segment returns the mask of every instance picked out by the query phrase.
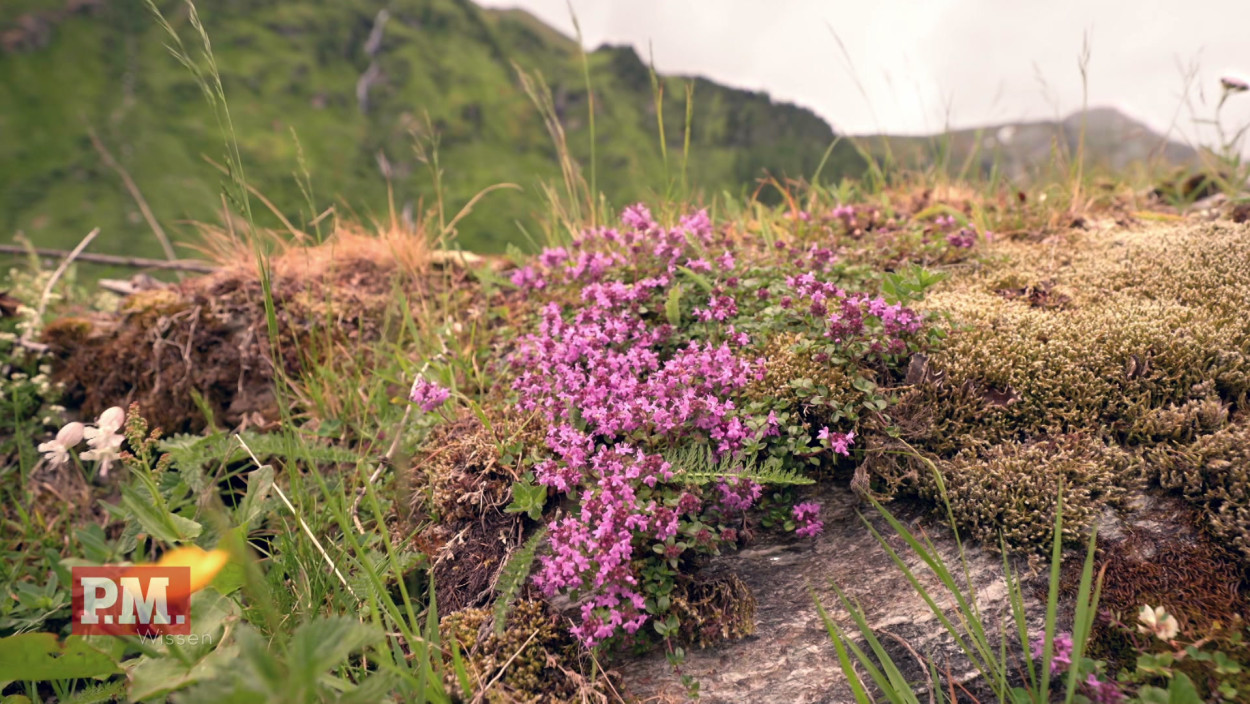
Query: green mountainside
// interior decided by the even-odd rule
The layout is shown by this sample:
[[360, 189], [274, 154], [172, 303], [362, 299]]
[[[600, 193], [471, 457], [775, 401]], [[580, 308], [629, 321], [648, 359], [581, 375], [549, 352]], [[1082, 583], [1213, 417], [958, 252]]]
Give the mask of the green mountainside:
[[[561, 177], [556, 151], [539, 112], [521, 86], [512, 62], [545, 78], [575, 158], [589, 165], [588, 103], [578, 45], [522, 11], [485, 11], [467, 0], [218, 0], [198, 3], [224, 83], [248, 181], [299, 227], [330, 206], [365, 220], [388, 217], [387, 183], [382, 164], [389, 170], [396, 209], [432, 207], [433, 179], [414, 148], [414, 134], [437, 132], [447, 206], [451, 213], [492, 183], [514, 182], [525, 190], [491, 192], [461, 228], [460, 246], [492, 252], [525, 240], [520, 228], [541, 206], [538, 184]], [[6, 240], [19, 230], [40, 246], [70, 247], [94, 226], [103, 230], [93, 250], [159, 257], [159, 248], [117, 173], [106, 165], [88, 137], [91, 129], [133, 178], [163, 225], [185, 241], [192, 237], [189, 221], [222, 222], [224, 175], [203, 159], [225, 162], [221, 132], [194, 79], [164, 48], [167, 38], [140, 0], [15, 0], [0, 6], [0, 182], [0, 232]], [[689, 182], [703, 196], [754, 189], [761, 175], [810, 177], [835, 136], [828, 124], [806, 109], [771, 102], [768, 97], [693, 78], [694, 107]], [[654, 193], [680, 178], [687, 78], [663, 77], [669, 168], [662, 162], [650, 71], [633, 49], [604, 47], [588, 55], [595, 105], [597, 187], [619, 205]], [[157, 3], [195, 57], [201, 53], [183, 1]], [[826, 177], [856, 172], [862, 165], [849, 146], [841, 143], [825, 168]], [[300, 186], [301, 151], [311, 179], [311, 200]]]

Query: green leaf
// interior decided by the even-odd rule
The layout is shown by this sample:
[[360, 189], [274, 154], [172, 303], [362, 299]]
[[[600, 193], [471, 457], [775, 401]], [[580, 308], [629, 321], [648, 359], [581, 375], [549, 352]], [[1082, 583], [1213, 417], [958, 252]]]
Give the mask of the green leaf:
[[1193, 683], [1186, 674], [1178, 672], [1174, 676], [1168, 689], [1168, 704], [1203, 704], [1203, 699], [1199, 695]]
[[226, 673], [236, 666], [239, 656], [238, 646], [232, 643], [217, 648], [204, 657], [187, 664], [170, 655], [159, 657], [145, 656], [129, 669], [131, 684], [128, 694], [131, 701], [141, 701], [170, 693], [196, 683], [207, 681]]
[[145, 655], [135, 661], [128, 661], [128, 673], [132, 683], [128, 694], [131, 700], [138, 701], [168, 693], [198, 682], [209, 680], [231, 669], [239, 658], [239, 648], [236, 642], [228, 642], [235, 625], [241, 619], [241, 610], [235, 602], [210, 588], [193, 594], [191, 621], [197, 644], [167, 645], [159, 643], [153, 647], [157, 655]]
[[1221, 651], [1214, 652], [1214, 660], [1217, 674], [1235, 674], [1242, 672], [1242, 666], [1236, 662], [1230, 659]]
[[92, 523], [85, 527], [76, 530], [75, 534], [83, 550], [83, 554], [90, 562], [102, 564], [110, 561], [114, 554], [100, 525]]
[[710, 293], [714, 288], [711, 282], [705, 277], [684, 266], [678, 268], [697, 285], [706, 292]]
[[289, 663], [292, 670], [292, 676], [303, 682], [314, 682], [325, 672], [341, 664], [352, 653], [381, 641], [384, 637], [379, 629], [346, 617], [328, 617], [314, 620], [299, 627], [292, 635], [289, 651]]
[[126, 485], [121, 488], [123, 507], [149, 534], [161, 541], [168, 543], [188, 542], [201, 534], [203, 528], [199, 523], [168, 512], [159, 510], [146, 491], [142, 491], [133, 486]]
[[274, 471], [272, 465], [264, 465], [249, 474], [247, 481], [247, 490], [236, 511], [236, 524], [245, 528], [261, 514], [265, 507], [265, 502], [274, 484]]
[[93, 647], [81, 636], [70, 636], [63, 642], [58, 641], [57, 636], [51, 633], [26, 633], [0, 639], [0, 682], [13, 681], [39, 681], [95, 677], [120, 673], [121, 669], [115, 659]]
[[669, 291], [665, 304], [665, 312], [668, 323], [674, 327], [680, 327], [681, 321], [681, 310], [680, 306], [682, 291], [681, 284], [674, 284]]
[[876, 389], [876, 384], [868, 378], [856, 375], [858, 376], [852, 377], [852, 385], [855, 389], [864, 393], [870, 393]]
[[513, 501], [505, 508], [505, 512], [512, 513], [525, 513], [533, 520], [541, 519], [543, 511], [547, 498], [547, 486], [532, 482], [532, 474], [527, 472], [520, 481], [513, 482], [512, 487]]

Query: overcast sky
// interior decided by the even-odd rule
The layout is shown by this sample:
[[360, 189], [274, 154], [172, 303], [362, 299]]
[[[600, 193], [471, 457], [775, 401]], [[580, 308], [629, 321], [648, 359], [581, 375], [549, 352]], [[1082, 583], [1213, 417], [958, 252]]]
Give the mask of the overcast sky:
[[[1183, 106], [1184, 70], [1197, 71], [1190, 94], [1199, 118], [1210, 117], [1219, 96], [1219, 78], [1224, 75], [1250, 76], [1250, 0], [604, 0], [571, 0], [588, 49], [607, 43], [632, 44], [646, 60], [649, 50], [660, 73], [697, 74], [731, 86], [767, 91], [775, 98], [811, 108], [841, 132], [930, 133], [950, 126], [965, 127], [1068, 114], [1082, 107], [1082, 83], [1077, 61], [1087, 34], [1090, 48], [1088, 82], [1090, 106], [1114, 106], [1163, 132], [1175, 121], [1182, 134], [1193, 136], [1193, 114]], [[567, 0], [478, 0], [489, 7], [522, 7], [569, 35], [574, 33]], [[1250, 120], [1250, 95], [1233, 96], [1223, 109], [1226, 122], [1239, 126]], [[835, 33], [845, 45], [845, 55], [839, 48]]]

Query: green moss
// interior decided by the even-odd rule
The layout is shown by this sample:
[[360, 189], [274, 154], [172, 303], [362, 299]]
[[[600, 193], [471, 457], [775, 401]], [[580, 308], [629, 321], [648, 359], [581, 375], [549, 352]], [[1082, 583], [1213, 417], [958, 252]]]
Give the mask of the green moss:
[[[939, 464], [955, 520], [970, 536], [995, 543], [1000, 532], [1009, 546], [1026, 549], [1043, 549], [1053, 532], [1059, 487], [1062, 483], [1064, 494], [1064, 536], [1077, 541], [1105, 508], [1121, 506], [1138, 479], [1137, 461], [1130, 453], [1090, 436], [1070, 435], [1023, 444], [1003, 443], [984, 451], [966, 450]], [[939, 489], [931, 475], [918, 475], [919, 494], [935, 502], [940, 501]]]
[[[1250, 385], [1250, 331], [1244, 324], [1244, 311], [1250, 308], [1250, 266], [1243, 254], [1250, 241], [1250, 228], [1230, 226], [1211, 226], [1101, 240], [1071, 247], [1065, 261], [1053, 262], [1041, 248], [1007, 250], [1010, 256], [979, 277], [970, 277], [931, 298], [926, 305], [949, 312], [955, 324], [947, 345], [931, 361], [938, 376], [912, 394], [913, 406], [932, 406], [932, 423], [922, 437], [942, 454], [1016, 438], [1071, 432], [1095, 432], [1120, 442], [1137, 443], [1189, 436], [1222, 424], [1221, 404], [1244, 404]], [[1011, 282], [1053, 280], [1072, 296], [1064, 307], [1039, 307], [1025, 298], [1002, 295]]]
[[1223, 428], [1216, 432], [1199, 438], [1190, 444], [1179, 446], [1163, 446], [1146, 453], [1150, 475], [1164, 487], [1180, 491], [1204, 508], [1202, 512], [1209, 530], [1241, 555], [1242, 561], [1250, 565], [1250, 426], [1243, 422]]
[[[510, 614], [506, 626], [499, 635], [489, 622], [491, 612], [486, 609], [465, 609], [444, 617], [440, 624], [440, 634], [444, 641], [444, 654], [449, 662], [452, 656], [450, 642], [454, 639], [461, 652], [470, 682], [479, 688], [494, 680], [492, 687], [484, 692], [484, 700], [491, 703], [520, 702], [543, 704], [579, 700], [584, 694], [600, 700], [610, 685], [606, 676], [590, 681], [579, 676], [585, 651], [573, 641], [560, 617], [540, 600], [520, 600]], [[448, 691], [459, 691], [460, 685], [450, 671], [446, 683]]]

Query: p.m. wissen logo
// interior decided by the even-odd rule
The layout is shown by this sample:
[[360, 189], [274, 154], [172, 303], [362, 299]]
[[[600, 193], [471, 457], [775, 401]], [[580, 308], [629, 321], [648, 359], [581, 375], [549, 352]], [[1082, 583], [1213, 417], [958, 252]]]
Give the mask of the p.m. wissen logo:
[[169, 636], [186, 636], [191, 634], [190, 606], [191, 586], [191, 568], [186, 566], [101, 566], [101, 567], [72, 567], [72, 633], [76, 635], [130, 635], [146, 637]]

